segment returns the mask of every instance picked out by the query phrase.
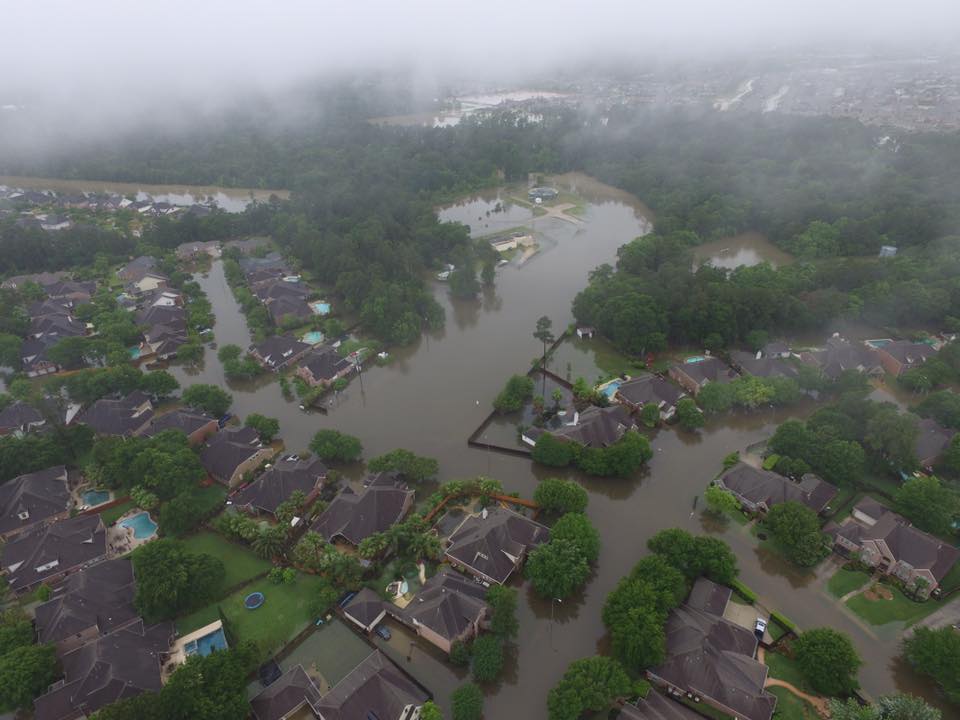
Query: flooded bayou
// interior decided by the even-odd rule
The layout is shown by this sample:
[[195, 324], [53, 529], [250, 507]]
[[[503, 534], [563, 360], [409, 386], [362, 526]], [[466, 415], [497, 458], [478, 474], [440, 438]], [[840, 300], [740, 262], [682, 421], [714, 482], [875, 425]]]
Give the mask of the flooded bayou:
[[[523, 265], [509, 264], [499, 268], [495, 285], [475, 301], [453, 300], [444, 284], [436, 282], [434, 292], [448, 314], [445, 330], [423, 336], [415, 346], [391, 350], [392, 361], [385, 367], [369, 367], [334, 403], [327, 415], [300, 412], [297, 402], [284, 400], [273, 376], [248, 385], [226, 381], [215, 352], [207, 349], [204, 368], [191, 373], [173, 368], [181, 383], [213, 382], [230, 388], [234, 396], [233, 412], [243, 417], [254, 411], [280, 419], [280, 433], [290, 451], [304, 449], [318, 428], [335, 428], [361, 438], [366, 458], [400, 447], [440, 460], [441, 481], [486, 474], [501, 481], [506, 489], [530, 498], [539, 479], [558, 472], [534, 467], [529, 460], [470, 448], [465, 440], [489, 412], [491, 400], [511, 374], [528, 370], [541, 345], [532, 336], [538, 316], [549, 315], [558, 330], [572, 321], [571, 302], [597, 264], [614, 261], [617, 247], [651, 229], [650, 214], [643, 205], [623, 193], [580, 176], [577, 190], [587, 201], [579, 225], [546, 216], [533, 219], [533, 230], [541, 250]], [[859, 674], [864, 691], [874, 696], [897, 691], [912, 692], [937, 703], [933, 690], [898, 662], [900, 626], [867, 627], [825, 593], [824, 584], [832, 569], [826, 562], [817, 574], [800, 571], [759, 546], [743, 525], [710, 522], [693, 504], [729, 453], [765, 439], [783, 419], [812, 411], [810, 405], [715, 420], [696, 435], [665, 428], [651, 436], [654, 457], [644, 474], [628, 480], [576, 477], [590, 493], [589, 516], [601, 533], [603, 546], [596, 572], [582, 594], [552, 608], [515, 576], [510, 582], [520, 589], [520, 634], [500, 682], [486, 688], [486, 718], [546, 718], [546, 695], [572, 661], [605, 650], [601, 611], [606, 595], [644, 553], [646, 540], [661, 529], [676, 527], [721, 535], [738, 554], [742, 580], [758, 592], [762, 603], [783, 613], [803, 628], [829, 625], [849, 634], [866, 663]], [[435, 694], [439, 703], [449, 708], [449, 694], [467, 678], [464, 670], [451, 667], [429, 644], [415, 640], [395, 623], [391, 641], [375, 640]], [[441, 210], [441, 219], [462, 221], [482, 235], [531, 222], [529, 211], [518, 207], [487, 215], [504, 198], [493, 192]], [[216, 342], [249, 345], [246, 323], [225, 281], [220, 260], [200, 279], [217, 315]]]

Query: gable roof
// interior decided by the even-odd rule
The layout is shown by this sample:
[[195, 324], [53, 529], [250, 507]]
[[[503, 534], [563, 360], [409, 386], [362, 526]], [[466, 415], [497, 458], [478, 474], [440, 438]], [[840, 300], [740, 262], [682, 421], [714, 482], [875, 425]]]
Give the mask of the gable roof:
[[702, 720], [703, 716], [679, 702], [670, 699], [661, 693], [652, 689], [647, 692], [647, 697], [639, 700], [634, 704], [626, 703], [623, 707], [618, 717], [622, 720]]
[[239, 466], [251, 459], [263, 449], [259, 442], [251, 442], [249, 430], [256, 439], [258, 433], [252, 428], [245, 428], [241, 430], [225, 430], [214, 434], [200, 452], [200, 461], [209, 474], [222, 481], [229, 481]]
[[612, 405], [608, 407], [602, 408], [592, 406], [574, 416], [577, 424], [565, 425], [551, 432], [556, 437], [572, 441], [587, 447], [607, 447], [616, 443], [624, 434], [628, 430], [636, 427], [636, 423], [627, 408], [621, 405]]
[[776, 473], [756, 468], [741, 461], [723, 473], [719, 479], [725, 487], [737, 495], [756, 505], [763, 504], [768, 508], [778, 504], [790, 501], [800, 502], [819, 514], [837, 494], [837, 488], [810, 473], [804, 475], [801, 483], [796, 483]]
[[[67, 484], [67, 469], [63, 466], [58, 466], [20, 476], [0, 485], [0, 535], [27, 527], [69, 510], [71, 503], [71, 497]], [[21, 518], [24, 513], [27, 517]]]
[[269, 513], [274, 514], [279, 505], [290, 498], [297, 490], [309, 495], [319, 483], [327, 477], [327, 467], [316, 457], [297, 461], [281, 460], [238, 492], [234, 499], [235, 504], [241, 506], [247, 505]]
[[731, 360], [744, 372], [753, 376], [767, 378], [775, 377], [796, 378], [800, 375], [795, 365], [785, 359], [775, 356], [765, 356], [758, 358], [755, 354], [739, 351], [730, 352]]
[[675, 364], [673, 367], [686, 375], [699, 385], [707, 381], [727, 383], [739, 376], [716, 356], [710, 356], [696, 362], [687, 362]]
[[903, 340], [899, 340], [888, 343], [880, 349], [888, 354], [900, 362], [907, 365], [912, 365], [921, 364], [931, 357], [935, 356], [937, 352], [930, 344], [919, 342], [914, 342]]
[[216, 419], [199, 411], [188, 408], [181, 408], [153, 418], [149, 427], [142, 434], [151, 437], [164, 431], [174, 429], [179, 430], [188, 436], [212, 422], [216, 422]]
[[446, 555], [455, 561], [502, 584], [515, 569], [517, 561], [530, 549], [549, 540], [550, 533], [548, 528], [513, 511], [500, 507], [495, 507], [480, 514], [468, 517], [450, 538]]
[[384, 603], [380, 595], [368, 587], [363, 587], [343, 608], [344, 614], [364, 628], [368, 628], [379, 620], [385, 612]]
[[2, 565], [7, 570], [10, 587], [19, 590], [41, 582], [46, 578], [102, 557], [106, 551], [105, 529], [99, 515], [81, 515], [40, 528], [29, 530], [14, 537], [5, 544], [2, 551]]
[[918, 432], [915, 442], [914, 450], [917, 460], [924, 464], [930, 464], [936, 461], [943, 453], [949, 445], [957, 431], [943, 427], [932, 418], [922, 418], [917, 422]]
[[683, 391], [671, 383], [655, 375], [647, 375], [621, 383], [617, 389], [617, 395], [636, 405], [651, 403], [673, 405], [684, 395]]
[[401, 717], [406, 706], [420, 706], [430, 697], [380, 651], [376, 650], [325, 695], [313, 708], [323, 720], [355, 720], [375, 717], [384, 720]]
[[252, 351], [266, 364], [273, 368], [280, 367], [294, 359], [311, 348], [309, 345], [292, 336], [284, 335], [270, 336], [262, 342], [253, 346]]
[[142, 619], [136, 624], [116, 631], [88, 643], [61, 657], [65, 677], [63, 684], [35, 700], [35, 716], [37, 720], [57, 720], [76, 717], [79, 709], [86, 717], [108, 704], [149, 691], [155, 692], [161, 689], [161, 665], [164, 655], [169, 651], [174, 632], [172, 623], [162, 623], [145, 629]]
[[56, 643], [67, 639], [92, 627], [96, 627], [100, 635], [107, 634], [117, 627], [133, 621], [139, 615], [133, 603], [135, 590], [132, 562], [128, 556], [100, 563], [68, 577], [61, 592], [54, 598], [38, 606], [35, 612], [39, 643]]
[[776, 705], [776, 697], [763, 689], [767, 674], [767, 666], [753, 659], [757, 646], [757, 637], [749, 630], [734, 624], [717, 615], [685, 603], [671, 612], [666, 625], [666, 660], [651, 673], [676, 687], [701, 695], [727, 707], [748, 720], [769, 720]]
[[0, 430], [18, 430], [29, 425], [37, 423], [42, 423], [45, 421], [42, 415], [37, 409], [22, 401], [16, 401], [0, 412]]
[[307, 674], [302, 666], [298, 664], [289, 670], [266, 688], [259, 693], [250, 701], [253, 714], [257, 720], [279, 720], [286, 717], [305, 703], [312, 706], [320, 701], [321, 695], [315, 684]]
[[99, 399], [78, 416], [77, 421], [91, 427], [97, 434], [104, 435], [130, 436], [152, 420], [154, 413], [152, 403], [147, 395], [139, 391], [135, 391], [120, 399]]
[[425, 626], [438, 635], [449, 641], [457, 639], [472, 625], [487, 614], [489, 608], [485, 600], [486, 590], [482, 585], [448, 568], [442, 568], [439, 572], [428, 580], [405, 608], [397, 613], [412, 624]]
[[352, 369], [353, 365], [348, 359], [340, 356], [334, 348], [326, 345], [316, 346], [306, 354], [300, 364], [304, 368], [308, 369], [315, 379], [329, 381], [345, 370]]
[[339, 535], [355, 546], [372, 534], [384, 531], [402, 519], [414, 494], [394, 473], [381, 473], [369, 480], [367, 486], [358, 494], [348, 487], [344, 488], [319, 516], [310, 528], [330, 541]]

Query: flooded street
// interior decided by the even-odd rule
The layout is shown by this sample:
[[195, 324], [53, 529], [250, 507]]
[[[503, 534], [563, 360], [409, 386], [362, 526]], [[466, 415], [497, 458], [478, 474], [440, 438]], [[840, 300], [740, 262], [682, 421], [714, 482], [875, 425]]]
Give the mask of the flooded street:
[[[207, 348], [204, 368], [194, 373], [172, 368], [180, 383], [209, 382], [229, 387], [235, 397], [232, 411], [242, 417], [257, 412], [280, 419], [280, 433], [290, 450], [304, 449], [317, 429], [331, 427], [360, 437], [367, 458], [400, 447], [440, 460], [441, 481], [484, 474], [499, 479], [506, 489], [530, 498], [539, 479], [557, 472], [536, 468], [527, 460], [467, 447], [467, 438], [489, 412], [491, 400], [511, 374], [526, 371], [542, 349], [532, 336], [538, 316], [550, 316], [557, 334], [572, 321], [571, 300], [587, 283], [588, 272], [601, 263], [614, 261], [617, 247], [651, 228], [644, 206], [594, 181], [580, 192], [589, 200], [579, 226], [544, 216], [532, 222], [541, 251], [521, 267], [510, 264], [499, 269], [495, 285], [475, 301], [452, 300], [444, 283], [433, 288], [447, 315], [446, 327], [405, 348], [392, 350], [390, 365], [366, 369], [362, 385], [355, 378], [327, 415], [301, 413], [297, 401], [285, 401], [272, 375], [253, 383], [227, 383], [215, 352]], [[579, 478], [590, 494], [589, 516], [601, 533], [603, 547], [596, 574], [582, 595], [555, 606], [552, 624], [550, 603], [538, 599], [517, 577], [512, 582], [522, 590], [519, 611], [520, 635], [501, 682], [486, 689], [485, 718], [546, 718], [546, 695], [572, 661], [605, 648], [601, 611], [606, 594], [645, 552], [645, 541], [658, 531], [670, 527], [720, 534], [739, 555], [742, 580], [759, 593], [761, 601], [806, 628], [828, 624], [850, 634], [867, 664], [860, 673], [862, 687], [874, 696], [899, 690], [930, 696], [929, 688], [897, 664], [897, 628], [882, 633], [862, 625], [822, 591], [825, 578], [802, 572], [761, 550], [744, 528], [734, 523], [718, 527], [692, 508], [695, 499], [720, 469], [724, 455], [766, 438], [783, 419], [810, 411], [808, 406], [715, 421], [696, 436], [667, 429], [653, 435], [654, 459], [642, 476], [628, 480]], [[393, 624], [393, 639], [384, 645], [397, 660], [435, 693], [440, 704], [449, 708], [449, 693], [467, 678], [450, 666], [426, 643], [413, 642], [405, 631]], [[225, 281], [221, 261], [216, 261], [207, 277], [198, 277], [217, 314], [216, 342], [249, 345], [245, 321]], [[496, 194], [467, 201], [442, 212], [441, 218], [469, 223], [477, 235], [529, 222], [529, 213], [485, 214], [498, 202]]]

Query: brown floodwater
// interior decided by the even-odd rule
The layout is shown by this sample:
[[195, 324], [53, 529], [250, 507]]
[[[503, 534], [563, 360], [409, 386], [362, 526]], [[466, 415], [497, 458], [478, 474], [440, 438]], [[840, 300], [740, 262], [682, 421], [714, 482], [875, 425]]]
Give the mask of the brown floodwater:
[[694, 248], [694, 266], [697, 267], [709, 261], [716, 268], [733, 269], [740, 266], [752, 266], [766, 261], [775, 268], [794, 262], [793, 256], [779, 248], [762, 234], [757, 232], [747, 232], [738, 235], [702, 244]]
[[75, 180], [22, 176], [0, 176], [0, 185], [24, 189], [41, 190], [69, 193], [81, 192], [112, 193], [123, 195], [134, 195], [141, 199], [148, 196], [159, 202], [167, 202], [173, 205], [187, 206], [209, 199], [215, 200], [220, 208], [229, 212], [241, 212], [252, 200], [267, 201], [272, 194], [282, 199], [288, 199], [290, 194], [288, 190], [279, 190], [244, 188], [227, 188], [216, 186], [170, 185], [153, 185], [147, 184], [89, 180]]
[[[301, 413], [296, 402], [284, 400], [276, 382], [227, 383], [214, 351], [207, 349], [205, 367], [192, 373], [173, 368], [181, 383], [211, 382], [230, 387], [235, 397], [233, 411], [242, 417], [254, 411], [278, 418], [286, 445], [291, 450], [304, 449], [317, 429], [331, 427], [360, 437], [367, 458], [400, 447], [439, 459], [442, 481], [485, 474], [500, 480], [506, 489], [530, 498], [540, 478], [559, 473], [535, 467], [529, 460], [468, 447], [467, 438], [489, 412], [491, 400], [511, 374], [526, 371], [542, 349], [532, 333], [541, 314], [551, 317], [558, 332], [572, 321], [571, 300], [586, 284], [589, 270], [604, 262], [613, 262], [617, 247], [651, 228], [642, 205], [612, 188], [604, 199], [601, 186], [593, 180], [582, 226], [544, 217], [534, 220], [541, 251], [521, 267], [510, 264], [498, 269], [496, 285], [474, 301], [453, 300], [445, 284], [434, 283], [434, 293], [448, 314], [445, 329], [424, 336], [412, 346], [392, 350], [390, 364], [365, 370], [362, 386], [355, 378], [326, 415]], [[644, 553], [646, 540], [659, 530], [674, 527], [720, 535], [738, 554], [743, 581], [756, 590], [765, 605], [777, 609], [803, 627], [833, 626], [849, 634], [866, 662], [859, 675], [864, 689], [873, 696], [900, 690], [931, 697], [931, 687], [897, 661], [899, 627], [870, 628], [840, 607], [823, 589], [826, 576], [800, 571], [761, 548], [740, 525], [711, 523], [693, 505], [728, 453], [766, 438], [781, 420], [810, 412], [809, 404], [787, 409], [716, 419], [696, 435], [668, 429], [651, 434], [654, 456], [648, 468], [631, 479], [597, 479], [566, 473], [581, 482], [590, 494], [589, 516], [601, 533], [603, 548], [594, 576], [581, 594], [552, 608], [516, 576], [511, 582], [520, 589], [520, 636], [509, 654], [504, 678], [486, 689], [486, 718], [546, 718], [546, 695], [572, 661], [605, 650], [601, 611], [605, 596]], [[392, 640], [378, 643], [449, 706], [449, 694], [466, 679], [463, 672], [448, 665], [439, 654], [394, 624]], [[217, 343], [249, 344], [249, 332], [224, 278], [221, 261], [215, 261], [207, 277], [198, 277], [217, 314]], [[459, 204], [440, 213], [444, 219], [484, 223], [496, 200], [496, 195]], [[363, 470], [357, 465], [348, 473], [355, 477]]]

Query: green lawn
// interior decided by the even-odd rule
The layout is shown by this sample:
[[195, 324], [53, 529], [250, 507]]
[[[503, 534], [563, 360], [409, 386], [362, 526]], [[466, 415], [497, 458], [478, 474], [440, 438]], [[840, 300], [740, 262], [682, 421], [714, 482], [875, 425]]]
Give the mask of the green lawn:
[[[317, 576], [298, 574], [296, 582], [291, 585], [277, 585], [265, 579], [251, 583], [220, 601], [178, 620], [177, 629], [182, 636], [218, 619], [218, 607], [222, 610], [237, 636], [238, 641], [252, 641], [256, 643], [264, 658], [290, 641], [314, 619], [309, 610], [310, 602], [316, 595], [323, 579]], [[244, 599], [248, 594], [257, 591], [262, 592], [266, 598], [263, 606], [256, 610], [247, 610], [244, 606]]]
[[848, 570], [840, 567], [828, 581], [827, 587], [831, 595], [838, 598], [843, 596], [850, 592], [863, 587], [870, 580], [870, 575], [862, 571]]
[[110, 508], [100, 513], [103, 523], [108, 526], [116, 522], [124, 514], [135, 507], [135, 504], [131, 499]]
[[926, 616], [941, 607], [944, 603], [931, 600], [923, 602], [917, 602], [908, 598], [896, 587], [884, 584], [879, 587], [889, 591], [894, 596], [890, 599], [867, 599], [862, 592], [848, 600], [846, 604], [852, 611], [873, 625], [882, 625], [893, 622], [902, 622], [908, 625]]
[[795, 695], [787, 689], [782, 687], [772, 687], [767, 690], [777, 697], [777, 705], [773, 716], [774, 720], [818, 720], [819, 716], [814, 708], [805, 700]]
[[218, 534], [208, 531], [204, 531], [186, 538], [182, 541], [190, 552], [209, 554], [219, 559], [224, 563], [226, 574], [223, 585], [224, 589], [231, 588], [249, 580], [271, 568], [271, 563], [258, 557], [251, 551], [237, 544], [230, 542]]
[[765, 655], [765, 661], [769, 669], [769, 676], [783, 680], [806, 692], [814, 692], [808, 685], [804, 676], [794, 661], [782, 654], [768, 651]]

